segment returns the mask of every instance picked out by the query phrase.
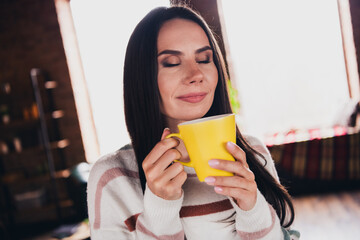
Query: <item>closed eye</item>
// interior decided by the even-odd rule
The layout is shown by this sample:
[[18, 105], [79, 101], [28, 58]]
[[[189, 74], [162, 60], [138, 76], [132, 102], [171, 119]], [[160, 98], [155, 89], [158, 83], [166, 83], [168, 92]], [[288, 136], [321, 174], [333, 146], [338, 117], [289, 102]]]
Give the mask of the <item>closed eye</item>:
[[210, 60], [204, 60], [202, 61], [198, 61], [198, 63], [203, 64], [211, 63], [210, 62]]
[[163, 67], [174, 67], [180, 65], [179, 63], [174, 64], [168, 63], [163, 63], [163, 65], [162, 63]]
[[206, 55], [208, 56], [204, 56], [206, 57], [200, 60], [200, 58], [197, 62], [201, 64], [207, 64], [211, 62], [211, 59], [209, 55]]

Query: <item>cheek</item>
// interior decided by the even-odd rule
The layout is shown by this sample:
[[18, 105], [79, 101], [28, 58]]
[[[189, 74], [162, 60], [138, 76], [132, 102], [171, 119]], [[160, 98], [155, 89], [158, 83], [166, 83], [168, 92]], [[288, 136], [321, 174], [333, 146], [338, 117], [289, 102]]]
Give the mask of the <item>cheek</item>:
[[178, 87], [179, 81], [179, 77], [180, 73], [179, 71], [175, 71], [171, 69], [160, 69], [158, 73], [158, 78], [157, 83], [158, 81], [158, 86], [161, 97], [163, 100], [171, 98], [171, 97], [174, 93]]
[[213, 90], [215, 91], [216, 85], [217, 87], [218, 79], [218, 72], [215, 66], [214, 67], [214, 68], [210, 76], [209, 77], [211, 85]]
[[160, 104], [159, 102], [160, 110], [164, 115], [167, 108], [169, 108], [168, 104], [170, 101], [172, 95], [173, 87], [170, 80], [169, 82], [168, 80], [169, 78], [165, 76], [163, 75], [165, 74], [158, 74], [158, 87], [160, 95], [160, 100], [159, 98]]

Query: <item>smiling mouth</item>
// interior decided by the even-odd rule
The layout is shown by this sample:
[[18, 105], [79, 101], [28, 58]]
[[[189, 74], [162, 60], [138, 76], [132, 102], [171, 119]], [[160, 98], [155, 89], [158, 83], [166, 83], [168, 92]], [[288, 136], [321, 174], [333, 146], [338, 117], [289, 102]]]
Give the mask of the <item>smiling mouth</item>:
[[186, 102], [192, 103], [196, 103], [200, 102], [206, 97], [207, 93], [190, 93], [192, 94], [188, 94], [180, 96], [177, 98], [179, 99]]

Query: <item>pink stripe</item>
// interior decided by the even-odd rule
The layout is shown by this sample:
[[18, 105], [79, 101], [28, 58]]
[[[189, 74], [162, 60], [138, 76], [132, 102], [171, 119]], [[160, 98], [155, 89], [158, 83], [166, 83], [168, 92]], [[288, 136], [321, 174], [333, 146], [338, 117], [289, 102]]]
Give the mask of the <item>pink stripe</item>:
[[144, 233], [149, 236], [153, 237], [154, 239], [161, 240], [179, 240], [179, 239], [183, 240], [184, 238], [184, 231], [182, 230], [179, 232], [173, 235], [163, 235], [157, 236], [152, 232], [145, 227], [140, 221], [137, 221], [137, 226], [136, 228], [140, 231]]
[[101, 217], [100, 210], [102, 193], [102, 189], [112, 180], [118, 177], [122, 176], [134, 178], [139, 178], [139, 174], [136, 172], [127, 169], [121, 168], [112, 168], [103, 173], [97, 185], [95, 196], [95, 212], [94, 229], [99, 229], [100, 227]]
[[233, 208], [233, 207], [228, 199], [227, 199], [220, 201], [206, 204], [187, 206], [183, 206], [180, 211], [180, 216], [181, 218], [188, 217], [201, 216], [224, 211], [228, 210]]
[[271, 213], [272, 222], [271, 226], [260, 231], [256, 232], [249, 232], [237, 231], [238, 235], [242, 238], [241, 239], [249, 240], [253, 240], [262, 238], [268, 234], [273, 228], [275, 224], [275, 219], [276, 213], [274, 209], [269, 205], [269, 206]]

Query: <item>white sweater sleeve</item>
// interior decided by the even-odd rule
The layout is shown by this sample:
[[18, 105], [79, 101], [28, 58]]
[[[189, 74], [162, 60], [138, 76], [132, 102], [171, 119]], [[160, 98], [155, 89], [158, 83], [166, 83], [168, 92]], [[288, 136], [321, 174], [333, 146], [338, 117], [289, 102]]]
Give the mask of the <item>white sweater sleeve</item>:
[[[236, 230], [241, 239], [261, 239], [265, 240], [276, 239], [298, 239], [299, 232], [294, 231], [290, 231], [281, 227], [280, 221], [274, 209], [266, 200], [260, 191], [257, 189], [257, 198], [255, 206], [250, 211], [244, 211], [238, 207], [238, 205], [231, 198], [230, 201], [236, 211]], [[246, 140], [251, 146], [253, 148], [264, 156], [266, 160], [265, 169], [279, 182], [279, 178], [272, 158], [270, 152], [264, 144], [256, 138], [252, 137], [247, 137]], [[260, 157], [258, 161], [264, 162]]]
[[91, 239], [95, 240], [100, 239], [145, 239], [171, 239], [175, 240], [179, 239], [184, 240], [184, 233], [179, 214], [183, 199], [183, 197], [177, 200], [172, 201], [168, 201], [158, 197], [151, 192], [147, 187], [144, 194], [142, 192], [136, 166], [132, 165], [134, 160], [131, 152], [122, 151], [121, 154], [117, 153], [107, 156], [95, 163], [91, 170], [88, 183], [88, 205], [89, 221], [91, 233]]
[[247, 211], [240, 209], [236, 203], [231, 198], [230, 200], [236, 212], [236, 219], [235, 217], [236, 225], [236, 230], [241, 240], [242, 239], [261, 239], [265, 240], [279, 239], [283, 239], [283, 235], [280, 224], [279, 219], [274, 209], [267, 202], [264, 197], [258, 189], [257, 194], [257, 198], [255, 206], [251, 210]]
[[151, 231], [150, 235], [157, 239], [161, 238], [160, 236], [169, 237], [165, 239], [184, 239], [184, 234], [181, 221], [179, 213], [181, 208], [184, 195], [182, 194], [181, 198], [176, 200], [165, 200], [153, 194], [151, 190], [146, 186], [144, 197], [144, 211], [140, 215], [136, 224], [136, 228], [140, 230], [145, 230], [141, 232], [147, 232]]

